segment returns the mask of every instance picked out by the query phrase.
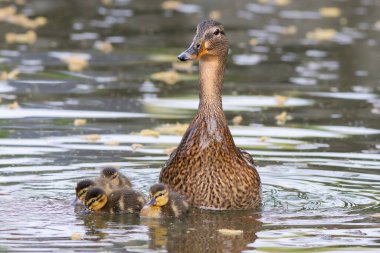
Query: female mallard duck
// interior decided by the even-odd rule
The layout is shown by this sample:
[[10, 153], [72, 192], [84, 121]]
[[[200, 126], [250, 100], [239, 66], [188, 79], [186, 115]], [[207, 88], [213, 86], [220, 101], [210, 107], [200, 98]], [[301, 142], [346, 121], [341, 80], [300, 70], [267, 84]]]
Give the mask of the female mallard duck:
[[121, 173], [120, 171], [115, 168], [111, 167], [107, 167], [103, 169], [101, 173], [101, 178], [104, 178], [110, 180], [111, 183], [116, 186], [121, 187], [127, 187], [131, 188], [132, 186], [132, 185], [128, 178]]
[[183, 196], [175, 192], [170, 190], [165, 184], [156, 184], [151, 187], [149, 193], [149, 201], [146, 206], [144, 206], [140, 213], [140, 216], [148, 217], [152, 218], [171, 217], [178, 217], [183, 215], [188, 212], [188, 204]]
[[198, 23], [196, 34], [189, 48], [178, 56], [179, 60], [183, 61], [199, 59], [199, 75], [200, 101], [197, 113], [184, 135], [177, 149], [172, 154], [162, 169], [160, 176], [160, 182], [167, 184], [181, 194], [185, 195], [190, 204], [198, 207], [216, 209], [247, 209], [259, 206], [261, 199], [261, 184], [259, 175], [248, 153], [243, 151], [236, 147], [229, 129], [222, 107], [221, 91], [229, 47], [224, 28], [220, 23], [210, 20]]
[[107, 195], [105, 191], [101, 188], [97, 187], [91, 187], [87, 192], [85, 198], [85, 204], [88, 209], [92, 211], [100, 212], [119, 213], [139, 213], [142, 208], [146, 203], [146, 201], [143, 194], [139, 192], [129, 189], [124, 188], [113, 191]]

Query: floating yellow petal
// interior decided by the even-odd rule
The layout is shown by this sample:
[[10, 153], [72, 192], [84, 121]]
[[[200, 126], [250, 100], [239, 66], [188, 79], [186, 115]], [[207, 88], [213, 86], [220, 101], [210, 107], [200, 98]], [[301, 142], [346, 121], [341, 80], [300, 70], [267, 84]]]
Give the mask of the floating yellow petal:
[[141, 144], [140, 144], [135, 143], [131, 145], [132, 151], [132, 152], [136, 152], [137, 151], [144, 146]]
[[160, 81], [165, 83], [169, 85], [173, 85], [179, 81], [180, 79], [180, 75], [175, 71], [170, 70], [172, 71], [167, 71], [155, 73], [151, 75], [151, 78], [154, 80]]
[[321, 41], [325, 40], [329, 40], [334, 37], [337, 33], [338, 32], [334, 29], [327, 29], [317, 28], [313, 31], [309, 32], [306, 34], [306, 38], [314, 40], [318, 40]]
[[119, 146], [120, 144], [120, 142], [116, 140], [112, 140], [104, 143], [105, 145], [114, 146]]
[[95, 142], [101, 139], [101, 136], [98, 134], [90, 134], [92, 135], [87, 135], [82, 138], [84, 139], [91, 142]]
[[182, 4], [181, 2], [177, 1], [164, 1], [163, 3], [162, 1], [161, 7], [165, 10], [175, 10], [179, 8]]
[[286, 96], [276, 95], [275, 98], [276, 102], [278, 106], [283, 107], [286, 103], [286, 102], [289, 98]]
[[188, 61], [184, 62], [173, 62], [172, 65], [173, 69], [178, 71], [182, 71], [186, 72], [191, 73], [193, 69], [193, 61]]
[[213, 20], [220, 20], [221, 16], [221, 12], [218, 10], [214, 10], [209, 13], [209, 18]]
[[85, 119], [75, 119], [73, 123], [75, 126], [81, 126], [87, 124], [87, 120]]
[[88, 60], [84, 59], [84, 58], [77, 55], [71, 55], [63, 59], [63, 61], [67, 63], [68, 65], [69, 70], [75, 72], [79, 72], [81, 71], [88, 66]]
[[243, 119], [244, 118], [240, 115], [236, 116], [232, 119], [233, 125], [240, 125]]
[[189, 124], [185, 124], [178, 123], [174, 124], [165, 124], [156, 128], [157, 131], [162, 134], [170, 134], [183, 135], [188, 128]]
[[75, 232], [73, 234], [72, 232], [71, 239], [72, 240], [83, 240], [84, 238], [84, 236], [82, 234]]
[[377, 214], [370, 215], [375, 218], [380, 218], [380, 213], [375, 213]]
[[149, 136], [158, 137], [160, 136], [160, 132], [154, 130], [148, 129], [143, 129], [142, 131], [141, 129], [140, 135], [143, 136]]
[[17, 10], [16, 7], [12, 6], [7, 6], [9, 7], [0, 8], [0, 21], [6, 20], [9, 17], [15, 14]]
[[218, 229], [218, 232], [223, 235], [228, 236], [238, 236], [243, 234], [243, 230], [239, 230], [227, 229]]
[[111, 43], [106, 41], [103, 42], [99, 41], [95, 43], [95, 48], [107, 54], [112, 52], [113, 51], [113, 47]]
[[19, 73], [20, 72], [16, 69], [14, 70], [13, 70], [9, 72], [1, 72], [0, 76], [0, 80], [12, 80], [17, 79], [17, 77]]
[[13, 110], [14, 109], [20, 108], [19, 107], [19, 105], [17, 101], [15, 101], [12, 103], [7, 105], [8, 108]]
[[164, 153], [168, 155], [171, 155], [173, 152], [174, 151], [178, 148], [176, 147], [170, 147], [172, 148], [168, 148], [164, 150]]
[[10, 33], [6, 33], [5, 38], [7, 43], [10, 44], [16, 43], [25, 44], [33, 44], [36, 42], [37, 38], [37, 34], [33, 31], [29, 31], [24, 34]]
[[341, 14], [341, 10], [339, 8], [333, 7], [324, 7], [319, 9], [319, 12], [322, 17], [339, 17]]
[[275, 117], [277, 126], [278, 125], [285, 125], [286, 121], [292, 119], [292, 117], [291, 116], [286, 113], [288, 112], [283, 111], [282, 113], [276, 116]]

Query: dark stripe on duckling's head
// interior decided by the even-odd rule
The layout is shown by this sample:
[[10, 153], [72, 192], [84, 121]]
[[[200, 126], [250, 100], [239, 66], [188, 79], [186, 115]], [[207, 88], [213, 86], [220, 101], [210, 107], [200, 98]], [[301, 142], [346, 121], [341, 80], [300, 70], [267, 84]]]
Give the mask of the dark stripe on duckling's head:
[[82, 199], [88, 190], [88, 188], [89, 188], [95, 185], [95, 183], [94, 181], [89, 179], [85, 179], [78, 182], [76, 188], [76, 195], [79, 199], [83, 200]]
[[158, 192], [161, 191], [167, 190], [168, 188], [165, 184], [159, 183], [157, 184], [155, 184], [151, 186], [149, 191], [151, 191], [149, 192], [153, 194], [151, 195], [153, 195]]
[[111, 167], [107, 167], [102, 170], [101, 175], [106, 178], [111, 179], [111, 180], [117, 177], [118, 175], [118, 170], [115, 168]]

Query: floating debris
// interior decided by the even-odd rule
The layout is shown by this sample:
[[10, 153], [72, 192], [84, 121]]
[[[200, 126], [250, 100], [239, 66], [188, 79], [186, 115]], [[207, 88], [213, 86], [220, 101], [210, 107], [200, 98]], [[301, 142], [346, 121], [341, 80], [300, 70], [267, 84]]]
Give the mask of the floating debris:
[[380, 20], [379, 20], [375, 22], [374, 25], [374, 29], [376, 30], [380, 30]]
[[0, 21], [4, 21], [5, 20], [9, 17], [16, 14], [17, 10], [16, 7], [12, 6], [7, 6], [9, 7], [0, 8]]
[[82, 240], [84, 239], [84, 235], [80, 233], [76, 232], [74, 232], [73, 234], [72, 232], [71, 239], [72, 240]]
[[113, 4], [113, 0], [101, 0], [101, 3], [106, 6], [111, 6]]
[[175, 10], [179, 8], [183, 3], [182, 3], [178, 1], [164, 1], [163, 3], [162, 1], [161, 7], [165, 10]]
[[193, 70], [193, 61], [187, 61], [185, 62], [173, 62], [172, 65], [173, 69], [179, 71], [181, 71], [191, 73]]
[[101, 136], [98, 134], [90, 134], [92, 135], [87, 135], [82, 138], [84, 139], [91, 142], [95, 142], [101, 139]]
[[240, 125], [243, 119], [244, 118], [240, 115], [236, 116], [232, 119], [232, 121], [233, 125], [238, 126], [236, 125]]
[[12, 80], [17, 79], [17, 77], [19, 73], [20, 72], [16, 69], [14, 70], [13, 70], [9, 72], [4, 72], [6, 71], [1, 72], [0, 76], [0, 80]]
[[180, 79], [180, 75], [175, 71], [171, 70], [172, 71], [159, 72], [152, 74], [151, 77], [154, 80], [160, 81], [165, 83], [169, 85], [173, 85], [177, 83]]
[[24, 34], [10, 33], [6, 33], [5, 38], [6, 42], [9, 44], [19, 43], [20, 44], [33, 44], [36, 42], [37, 38], [37, 34], [33, 31], [29, 31]]
[[132, 152], [136, 152], [144, 146], [141, 144], [140, 144], [135, 143], [131, 145], [132, 151]]
[[221, 18], [221, 12], [218, 10], [212, 10], [209, 14], [209, 18], [213, 20], [220, 20]]
[[64, 62], [68, 64], [68, 69], [71, 71], [75, 72], [79, 72], [81, 71], [89, 65], [88, 60], [78, 55], [73, 54], [62, 59]]
[[107, 54], [112, 52], [113, 51], [113, 47], [111, 43], [106, 41], [102, 42], [104, 41], [97, 41], [96, 43], [95, 41], [94, 47], [100, 51], [102, 51], [102, 52]]
[[143, 136], [149, 136], [158, 137], [160, 136], [160, 132], [154, 130], [148, 129], [143, 129], [142, 131], [141, 129], [140, 135]]
[[227, 229], [218, 229], [218, 232], [223, 235], [226, 236], [238, 236], [243, 234], [243, 230], [239, 230]]
[[333, 7], [324, 7], [319, 9], [319, 14], [320, 12], [321, 17], [337, 17], [341, 16], [341, 10], [339, 8]]
[[19, 105], [17, 101], [15, 101], [12, 103], [7, 105], [8, 108], [12, 110], [15, 109], [19, 108]]
[[119, 146], [120, 144], [120, 142], [116, 140], [113, 140], [106, 142], [103, 144], [110, 146]]
[[329, 40], [333, 38], [337, 33], [338, 32], [334, 29], [330, 29], [316, 28], [315, 30], [307, 33], [306, 36], [307, 39], [318, 40], [318, 41]]
[[265, 142], [270, 138], [266, 136], [262, 136], [259, 138], [260, 142]]
[[47, 19], [44, 17], [38, 17], [34, 19], [31, 19], [26, 16], [22, 14], [17, 14], [15, 15], [10, 16], [5, 20], [9, 23], [20, 26], [27, 29], [35, 29], [39, 27], [43, 26], [47, 24]]
[[157, 131], [162, 134], [171, 134], [182, 135], [185, 133], [189, 126], [189, 124], [185, 124], [177, 123], [175, 124], [165, 124], [156, 128]]
[[276, 102], [278, 106], [283, 107], [285, 105], [286, 101], [288, 101], [289, 98], [287, 96], [277, 95], [275, 97]]
[[176, 147], [170, 147], [172, 148], [168, 148], [164, 150], [164, 153], [169, 156], [178, 148]]
[[278, 125], [285, 125], [285, 124], [287, 120], [291, 120], [293, 118], [289, 115], [288, 115], [286, 111], [284, 111], [278, 115], [275, 116], [277, 126]]
[[87, 120], [85, 119], [75, 119], [73, 123], [75, 127], [76, 126], [82, 126], [87, 124]]
[[371, 217], [378, 218], [380, 218], [380, 213], [375, 213], [377, 214], [372, 214]]

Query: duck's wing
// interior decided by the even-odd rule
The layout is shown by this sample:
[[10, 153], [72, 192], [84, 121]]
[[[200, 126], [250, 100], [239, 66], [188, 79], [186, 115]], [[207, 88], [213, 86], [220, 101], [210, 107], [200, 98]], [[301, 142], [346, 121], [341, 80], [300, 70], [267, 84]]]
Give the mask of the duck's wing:
[[251, 164], [255, 169], [256, 167], [256, 166], [255, 162], [250, 154], [246, 151], [240, 148], [237, 148], [238, 152], [240, 152], [240, 153], [243, 157], [245, 161], [249, 164]]

